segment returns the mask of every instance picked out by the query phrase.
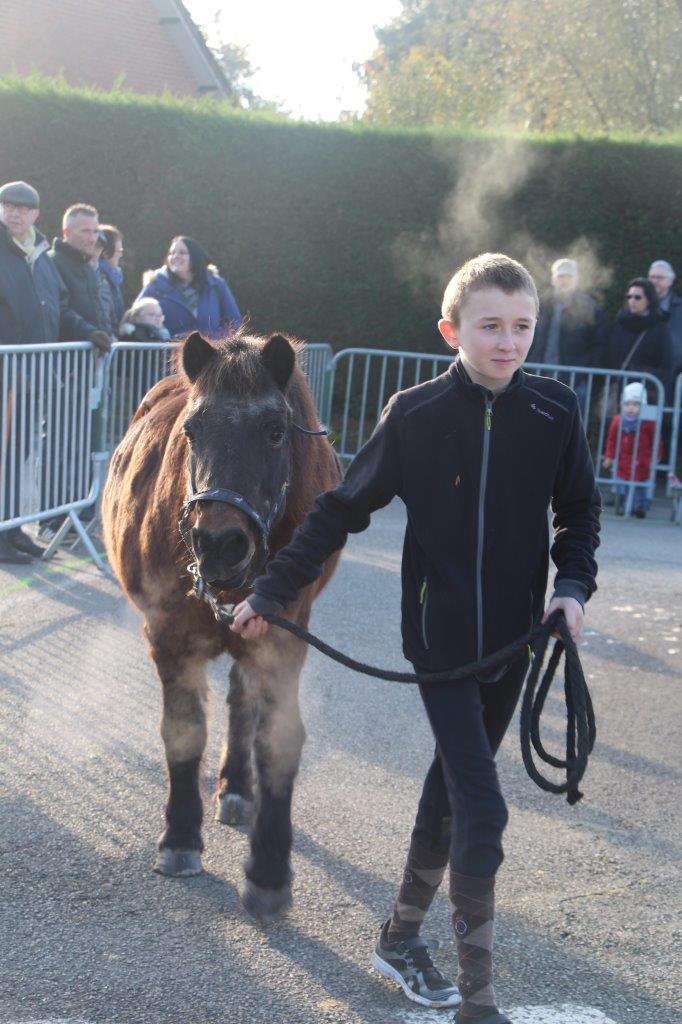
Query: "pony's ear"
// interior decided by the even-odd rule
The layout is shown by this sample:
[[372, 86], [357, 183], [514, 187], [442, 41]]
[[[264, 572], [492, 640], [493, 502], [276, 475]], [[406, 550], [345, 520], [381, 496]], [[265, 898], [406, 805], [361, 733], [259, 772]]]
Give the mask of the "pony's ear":
[[203, 369], [217, 357], [217, 352], [202, 336], [199, 332], [194, 331], [186, 340], [183, 347], [182, 360], [184, 371], [190, 382], [194, 383]]
[[262, 357], [265, 364], [279, 389], [284, 392], [288, 383], [295, 365], [295, 353], [288, 339], [280, 334], [273, 334], [266, 343], [262, 351]]

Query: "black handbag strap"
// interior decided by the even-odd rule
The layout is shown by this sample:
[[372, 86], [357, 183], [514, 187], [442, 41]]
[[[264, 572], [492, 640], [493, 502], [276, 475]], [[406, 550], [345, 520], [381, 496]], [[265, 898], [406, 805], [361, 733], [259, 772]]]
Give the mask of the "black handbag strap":
[[634, 354], [646, 333], [647, 329], [645, 328], [638, 336], [630, 350], [621, 366], [620, 370], [625, 370], [629, 364]]

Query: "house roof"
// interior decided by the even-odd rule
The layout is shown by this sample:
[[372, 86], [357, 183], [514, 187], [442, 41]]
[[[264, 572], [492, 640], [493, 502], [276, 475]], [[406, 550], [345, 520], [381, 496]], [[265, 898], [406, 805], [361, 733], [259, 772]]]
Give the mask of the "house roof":
[[202, 34], [188, 12], [182, 0], [150, 0], [157, 12], [160, 23], [184, 59], [190, 70], [196, 79], [199, 92], [227, 98], [232, 94], [232, 89], [218, 62], [208, 47]]

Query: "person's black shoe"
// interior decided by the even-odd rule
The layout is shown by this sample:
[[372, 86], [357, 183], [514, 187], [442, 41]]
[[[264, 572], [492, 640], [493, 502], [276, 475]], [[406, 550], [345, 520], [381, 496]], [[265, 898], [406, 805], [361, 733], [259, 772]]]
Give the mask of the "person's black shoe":
[[383, 926], [372, 957], [372, 966], [385, 977], [398, 983], [409, 999], [422, 1005], [434, 1007], [451, 1007], [459, 1004], [461, 999], [457, 986], [438, 971], [431, 959], [428, 947], [437, 948], [437, 942], [429, 942], [419, 937], [404, 938], [393, 943], [388, 942], [389, 919]]
[[41, 558], [45, 549], [34, 542], [31, 537], [24, 533], [20, 527], [16, 527], [8, 532], [10, 542], [15, 549], [34, 558]]
[[635, 517], [642, 519], [646, 518], [646, 510], [642, 508], [635, 508], [634, 513]]
[[31, 562], [31, 556], [17, 549], [12, 543], [5, 530], [0, 533], [0, 562], [12, 564], [26, 564]]

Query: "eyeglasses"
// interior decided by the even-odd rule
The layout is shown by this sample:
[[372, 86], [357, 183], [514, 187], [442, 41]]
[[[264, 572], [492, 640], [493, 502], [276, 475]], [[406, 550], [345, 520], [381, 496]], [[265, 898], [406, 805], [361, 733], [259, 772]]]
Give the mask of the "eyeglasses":
[[633, 294], [629, 294], [626, 296], [627, 300], [631, 300], [640, 301], [644, 299], [644, 295]]

